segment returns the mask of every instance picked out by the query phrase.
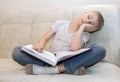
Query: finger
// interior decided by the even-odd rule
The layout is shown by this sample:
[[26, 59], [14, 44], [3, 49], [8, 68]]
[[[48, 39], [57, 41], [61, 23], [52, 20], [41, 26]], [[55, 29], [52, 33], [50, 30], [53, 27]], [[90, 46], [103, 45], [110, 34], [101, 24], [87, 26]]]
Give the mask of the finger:
[[33, 45], [33, 49], [37, 50], [38, 46], [39, 45], [34, 44], [36, 45]]
[[36, 50], [36, 47], [34, 45], [33, 48], [34, 49]]
[[42, 49], [42, 47], [38, 47], [37, 50], [38, 52], [42, 52], [43, 47]]
[[43, 53], [43, 50], [38, 51], [41, 53]]
[[42, 49], [38, 51], [41, 53], [43, 53], [45, 51]]

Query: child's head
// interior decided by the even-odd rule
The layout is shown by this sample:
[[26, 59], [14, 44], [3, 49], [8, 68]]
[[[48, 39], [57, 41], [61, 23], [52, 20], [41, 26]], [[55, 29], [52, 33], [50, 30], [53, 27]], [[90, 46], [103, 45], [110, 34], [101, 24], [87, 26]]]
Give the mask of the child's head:
[[91, 28], [91, 32], [93, 32], [99, 30], [103, 27], [104, 23], [104, 21], [103, 17], [101, 13], [97, 11], [89, 11], [91, 12], [86, 12], [81, 15], [81, 20], [83, 25], [84, 23], [94, 25], [94, 28]]
[[94, 12], [97, 14], [99, 23], [99, 29], [103, 27], [104, 23], [104, 19], [101, 13], [97, 11], [91, 11]]

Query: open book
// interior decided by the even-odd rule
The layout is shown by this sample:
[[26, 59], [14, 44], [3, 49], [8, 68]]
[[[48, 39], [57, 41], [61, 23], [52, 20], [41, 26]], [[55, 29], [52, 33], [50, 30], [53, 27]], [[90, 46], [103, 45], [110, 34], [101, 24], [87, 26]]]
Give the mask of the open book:
[[34, 50], [32, 45], [28, 45], [24, 46], [20, 49], [23, 51], [41, 60], [49, 64], [54, 66], [59, 62], [67, 59], [74, 56], [79, 55], [79, 54], [84, 52], [90, 50], [90, 48], [85, 48], [75, 51], [63, 51], [57, 52], [54, 54], [48, 51], [44, 51], [41, 53], [35, 50]]

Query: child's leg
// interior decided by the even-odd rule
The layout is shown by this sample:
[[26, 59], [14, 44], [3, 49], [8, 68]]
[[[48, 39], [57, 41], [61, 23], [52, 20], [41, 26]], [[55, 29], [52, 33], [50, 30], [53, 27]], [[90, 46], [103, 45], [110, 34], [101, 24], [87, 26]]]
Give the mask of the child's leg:
[[24, 66], [28, 64], [36, 64], [41, 66], [45, 65], [45, 63], [41, 61], [36, 58], [33, 57], [26, 53], [22, 51], [21, 52], [21, 47], [17, 47], [15, 48], [14, 49], [12, 54], [13, 60], [14, 60], [18, 63]]
[[36, 58], [33, 57], [26, 53], [22, 51], [21, 52], [21, 47], [16, 47], [13, 51], [12, 58], [13, 56], [13, 60], [14, 60], [20, 64], [27, 67], [25, 67], [26, 69], [26, 73], [31, 74], [54, 74], [59, 73], [58, 67], [48, 67], [49, 65], [41, 61]]
[[62, 64], [64, 65], [59, 65], [55, 67], [47, 67], [35, 65], [32, 65], [33, 66], [30, 65], [28, 66], [31, 66], [30, 69], [32, 68], [33, 75], [34, 74], [56, 74], [60, 72], [65, 72], [66, 71], [71, 74], [75, 74], [73, 73], [75, 72], [77, 68], [82, 68], [83, 71], [83, 68], [81, 67], [88, 67], [97, 63], [102, 60], [105, 56], [106, 52], [104, 48], [99, 45], [94, 45], [96, 44], [92, 45], [91, 48], [90, 46], [91, 50], [75, 57], [69, 60], [68, 60], [64, 63]]
[[66, 61], [66, 62], [63, 63], [66, 70], [69, 74], [73, 74], [77, 68], [78, 69], [80, 67], [88, 67], [93, 65], [99, 62], [104, 58], [106, 54], [106, 51], [102, 46], [95, 44], [90, 47], [91, 49], [91, 50], [86, 52], [71, 59]]
[[[90, 47], [91, 49], [91, 50], [75, 57], [71, 59], [66, 61], [66, 62], [61, 65], [56, 66], [55, 68], [53, 67], [46, 67], [34, 65], [32, 67], [33, 74], [56, 74], [60, 72], [65, 72], [66, 71], [70, 74], [75, 74], [73, 73], [77, 70], [76, 69], [80, 68], [80, 70], [82, 70], [81, 72], [83, 71], [83, 66], [84, 67], [88, 67], [97, 63], [102, 60], [105, 56], [106, 52], [104, 48], [102, 46], [95, 44]], [[83, 74], [83, 73], [80, 73], [82, 74]]]

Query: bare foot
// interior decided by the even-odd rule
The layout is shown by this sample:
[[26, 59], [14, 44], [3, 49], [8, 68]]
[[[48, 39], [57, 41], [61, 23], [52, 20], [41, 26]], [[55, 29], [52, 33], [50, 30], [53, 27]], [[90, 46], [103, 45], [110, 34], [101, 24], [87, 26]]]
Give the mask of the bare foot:
[[85, 73], [85, 67], [80, 67], [78, 70], [78, 75], [84, 75]]
[[81, 67], [77, 69], [74, 73], [76, 75], [84, 75], [85, 73], [85, 67]]
[[27, 74], [33, 74], [32, 70], [34, 69], [32, 69], [33, 65], [32, 64], [28, 64], [25, 66], [25, 70]]
[[66, 69], [63, 65], [63, 64], [59, 65], [58, 66], [59, 73], [60, 72], [63, 73], [61, 72], [66, 72]]

